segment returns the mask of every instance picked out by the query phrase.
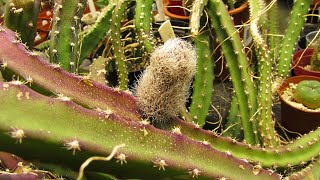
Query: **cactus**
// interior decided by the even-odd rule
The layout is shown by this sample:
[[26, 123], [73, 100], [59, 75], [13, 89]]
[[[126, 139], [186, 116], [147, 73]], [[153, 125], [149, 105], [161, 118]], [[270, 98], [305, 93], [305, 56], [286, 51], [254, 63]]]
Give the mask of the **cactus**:
[[150, 65], [147, 68], [145, 72], [142, 76], [136, 89], [136, 95], [138, 99], [138, 105], [144, 115], [148, 120], [152, 120], [156, 124], [165, 124], [164, 122], [174, 119], [185, 105], [191, 80], [195, 72], [196, 64], [196, 54], [194, 48], [188, 43], [176, 38], [167, 41], [164, 45], [157, 48], [151, 55]]
[[[89, 75], [83, 76], [65, 71], [56, 64], [50, 64], [19, 42], [15, 33], [0, 25], [0, 61], [1, 69], [13, 71], [17, 75], [10, 77], [4, 76], [4, 80], [0, 83], [0, 150], [15, 154], [31, 162], [36, 162], [38, 167], [47, 169], [60, 175], [75, 178], [79, 170], [78, 179], [138, 178], [149, 179], [156, 177], [163, 179], [270, 179], [302, 179], [307, 177], [319, 179], [320, 128], [287, 143], [278, 142], [278, 135], [275, 131], [271, 109], [274, 103], [273, 81], [282, 75], [273, 72], [286, 67], [281, 63], [278, 67], [273, 61], [279, 53], [273, 44], [273, 38], [268, 38], [269, 33], [279, 33], [270, 24], [266, 17], [274, 17], [272, 7], [274, 0], [269, 4], [259, 1], [248, 1], [251, 12], [250, 28], [258, 64], [256, 68], [247, 60], [238, 34], [222, 0], [195, 0], [193, 5], [189, 40], [195, 43], [195, 47], [180, 39], [172, 39], [157, 48], [147, 48], [148, 43], [156, 41], [151, 31], [150, 9], [152, 1], [137, 1], [136, 18], [129, 22], [125, 29], [136, 29], [125, 37], [121, 36], [123, 13], [127, 9], [134, 10], [134, 5], [125, 0], [116, 3], [112, 2], [105, 8], [95, 24], [83, 33], [75, 32], [80, 51], [76, 56], [80, 62], [95, 50], [107, 33], [113, 38], [105, 43], [113, 48], [114, 57], [108, 57], [108, 62], [114, 60], [123, 64], [117, 67], [126, 69], [127, 61], [136, 66], [142, 53], [145, 61], [150, 63], [136, 86], [135, 98], [130, 92], [106, 86], [90, 79]], [[229, 68], [234, 89], [234, 95], [227, 125], [238, 124], [236, 131], [220, 134], [200, 128], [206, 118], [212, 91], [213, 74], [211, 67], [213, 62], [212, 55], [217, 46], [221, 46]], [[3, 162], [13, 161], [0, 154], [0, 178], [39, 178], [38, 169], [26, 166], [30, 173], [22, 171], [3, 172]], [[196, 72], [190, 114], [184, 113], [187, 117], [198, 116], [192, 119], [200, 125], [180, 120], [178, 116], [182, 109], [187, 109], [186, 104], [190, 82]], [[99, 82], [104, 82], [104, 77], [98, 72], [109, 72], [108, 68], [104, 69], [104, 56], [101, 62], [94, 62], [91, 75], [99, 75]], [[303, 17], [306, 12], [301, 0], [297, 0], [290, 17]], [[128, 52], [121, 42], [141, 42], [145, 48]], [[149, 34], [147, 39], [131, 39], [131, 33]], [[287, 42], [290, 48], [295, 42], [287, 35], [281, 43]], [[75, 1], [59, 1], [63, 7], [75, 5]], [[242, 130], [244, 134], [244, 141], [232, 139]], [[70, 61], [69, 57], [57, 56], [57, 62]], [[216, 44], [209, 40], [214, 33], [220, 43]], [[65, 43], [69, 38], [55, 37]], [[56, 27], [63, 27], [71, 21], [64, 22]], [[211, 24], [215, 32], [205, 26]], [[56, 43], [52, 36], [49, 43]], [[72, 52], [68, 45], [64, 50]], [[43, 90], [51, 92], [49, 97]], [[292, 32], [292, 24], [287, 31]], [[68, 17], [75, 16], [73, 11]], [[70, 33], [70, 29], [66, 29], [66, 34]], [[127, 90], [127, 86], [120, 87]]]
[[9, 0], [6, 2], [5, 17], [4, 24], [9, 28], [14, 31], [18, 32], [22, 42], [27, 44], [26, 45], [31, 49], [32, 49], [34, 45], [34, 40], [36, 36], [36, 26], [38, 18], [38, 15], [40, 7], [40, 0], [29, 0], [25, 1], [13, 0]]
[[311, 2], [311, 0], [306, 1], [304, 0], [296, 0], [294, 4], [291, 14], [290, 21], [281, 44], [282, 44], [280, 52], [279, 51], [280, 54], [277, 66], [279, 76], [283, 78], [284, 77], [288, 76], [290, 67], [291, 59], [291, 58], [293, 51], [294, 45], [298, 38], [303, 27], [304, 23], [306, 19], [306, 15], [310, 6]]
[[79, 48], [79, 37], [78, 37], [80, 25], [80, 20], [83, 14], [84, 9], [86, 6], [86, 0], [55, 0], [54, 9], [53, 25], [50, 36], [51, 41], [50, 42], [50, 61], [53, 63], [60, 64], [66, 70], [75, 73], [77, 69], [78, 65], [79, 53], [80, 55]]
[[298, 83], [293, 95], [294, 100], [302, 104], [311, 109], [316, 109], [320, 107], [320, 82], [315, 80], [305, 80]]

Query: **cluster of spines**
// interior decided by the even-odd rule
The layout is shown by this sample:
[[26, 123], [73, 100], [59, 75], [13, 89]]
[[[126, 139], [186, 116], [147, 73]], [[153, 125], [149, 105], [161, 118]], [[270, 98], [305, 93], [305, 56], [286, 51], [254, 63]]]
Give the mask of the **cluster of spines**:
[[80, 55], [79, 46], [80, 47], [78, 33], [79, 35], [81, 24], [81, 19], [84, 10], [86, 6], [86, 0], [55, 0], [54, 9], [53, 26], [50, 35], [50, 61], [53, 63], [60, 63], [63, 68], [68, 71], [75, 73], [77, 69], [78, 65], [78, 60]]
[[153, 1], [145, 0], [137, 0], [136, 2], [135, 27], [137, 35], [138, 35], [137, 38], [142, 46], [142, 47], [147, 53], [151, 53], [154, 49], [155, 44], [154, 44], [152, 28], [152, 7]]
[[195, 38], [195, 43], [196, 51], [198, 56], [197, 63], [197, 69], [194, 80], [193, 87], [192, 102], [190, 106], [190, 114], [194, 122], [198, 123], [198, 124], [202, 125], [204, 124], [211, 104], [211, 100], [213, 88], [213, 83], [214, 77], [213, 68], [214, 64], [212, 56], [212, 46], [210, 45], [212, 41], [210, 40], [209, 31], [205, 31], [198, 34]]
[[288, 76], [289, 72], [291, 66], [290, 66], [292, 58], [292, 54], [294, 50], [294, 45], [298, 38], [303, 27], [304, 23], [306, 19], [306, 15], [308, 12], [311, 2], [311, 1], [300, 0], [296, 0], [291, 11], [290, 20], [283, 39], [282, 38], [280, 54], [277, 65], [278, 72], [278, 76], [283, 77], [284, 77]]
[[255, 144], [257, 140], [256, 128], [255, 123], [255, 119], [254, 115], [257, 110], [257, 105], [256, 94], [249, 67], [248, 61], [244, 53], [243, 45], [240, 43], [241, 41], [237, 30], [236, 30], [223, 2], [215, 0], [210, 0], [208, 8], [208, 14], [211, 20], [213, 27], [216, 32], [218, 40], [221, 42], [221, 46], [225, 55], [228, 66], [233, 84], [234, 89], [239, 103], [239, 110], [240, 114], [246, 142], [250, 144]]
[[126, 9], [129, 2], [129, 0], [119, 0], [113, 12], [112, 17], [110, 22], [111, 24], [111, 28], [110, 26], [111, 32], [111, 36], [113, 52], [115, 58], [115, 62], [117, 67], [118, 77], [118, 85], [120, 89], [124, 90], [128, 89], [128, 81], [129, 83], [128, 76], [128, 71], [126, 61], [126, 57], [124, 53], [123, 47], [123, 43], [121, 39], [121, 33], [120, 29], [122, 26], [122, 21], [125, 16]]
[[5, 19], [4, 22], [5, 26], [9, 28], [14, 31], [18, 32], [20, 35], [21, 41], [26, 44], [29, 48], [30, 49], [32, 49], [34, 45], [34, 41], [36, 34], [36, 28], [40, 6], [40, 0], [19, 1], [9, 0], [6, 3], [5, 12], [5, 16], [4, 14]]

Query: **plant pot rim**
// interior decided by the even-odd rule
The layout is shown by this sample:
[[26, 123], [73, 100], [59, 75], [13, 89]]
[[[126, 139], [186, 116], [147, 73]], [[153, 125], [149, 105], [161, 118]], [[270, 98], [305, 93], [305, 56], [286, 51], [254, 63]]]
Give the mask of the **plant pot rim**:
[[293, 106], [285, 100], [282, 94], [283, 92], [289, 85], [291, 83], [297, 84], [299, 82], [305, 80], [318, 80], [320, 83], [320, 78], [315, 76], [301, 75], [297, 76], [295, 76], [285, 79], [280, 86], [277, 91], [278, 95], [283, 102], [285, 103], [289, 106], [300, 111], [302, 111], [308, 113], [316, 114], [320, 114], [320, 111], [310, 111], [298, 108], [294, 106]]
[[[172, 18], [176, 19], [185, 20], [189, 20], [189, 16], [184, 16], [171, 13], [168, 9], [167, 6], [169, 2], [168, 0], [164, 1], [164, 6], [165, 4], [164, 9], [165, 15], [166, 15]], [[230, 10], [228, 11], [229, 15], [234, 15], [244, 11], [244, 10], [248, 8], [248, 3], [247, 1], [244, 3], [239, 7], [232, 10]]]
[[320, 72], [318, 71], [309, 70], [302, 67], [305, 67], [299, 64], [303, 63], [301, 62], [306, 60], [303, 59], [307, 59], [310, 60], [312, 56], [312, 54], [314, 50], [313, 48], [307, 48], [305, 49], [301, 49], [294, 53], [292, 60], [292, 66], [296, 75], [299, 76], [304, 75], [315, 76], [320, 77]]

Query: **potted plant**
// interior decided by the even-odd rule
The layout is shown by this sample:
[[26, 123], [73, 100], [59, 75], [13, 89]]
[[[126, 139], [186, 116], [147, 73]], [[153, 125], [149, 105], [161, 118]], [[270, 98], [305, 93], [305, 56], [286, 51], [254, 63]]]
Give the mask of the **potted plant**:
[[[269, 34], [281, 34], [268, 26], [280, 19], [265, 18], [267, 14], [274, 18], [274, 3], [267, 6], [260, 1], [248, 0], [251, 20], [249, 26], [257, 56], [257, 68], [248, 62], [241, 39], [224, 3], [216, 0], [195, 0], [190, 17], [190, 43], [180, 38], [172, 38], [166, 42], [153, 38], [151, 20], [152, 1], [136, 1], [135, 8], [128, 0], [122, 0], [110, 4], [102, 9], [98, 20], [83, 33], [80, 22], [86, 2], [80, 0], [66, 1], [57, 0], [56, 3], [49, 49], [50, 63], [23, 44], [24, 40], [17, 39], [15, 29], [11, 30], [4, 26], [0, 26], [0, 58], [2, 74], [15, 73], [0, 82], [0, 150], [15, 154], [45, 169], [73, 179], [105, 179], [109, 178], [128, 179], [196, 179], [280, 179], [284, 176], [289, 179], [302, 179], [308, 176], [319, 180], [319, 176], [320, 128], [287, 145], [281, 141], [276, 131], [272, 108], [277, 102], [272, 101], [276, 85], [288, 76], [292, 51], [304, 23], [304, 19], [311, 1], [296, 0], [290, 16], [295, 21], [290, 21], [287, 32], [280, 41], [271, 44], [275, 39]], [[243, 131], [244, 139], [239, 141], [221, 136], [201, 128], [205, 124], [213, 89], [213, 52], [220, 45], [230, 72], [234, 93], [234, 102], [231, 106], [233, 122], [240, 124], [239, 131]], [[22, 163], [16, 163], [17, 167], [4, 172], [3, 167], [13, 160], [0, 155], [0, 178], [34, 177], [40, 170]], [[95, 68], [86, 74], [78, 73], [78, 66], [102, 43], [108, 43], [108, 48], [103, 50], [104, 57], [93, 61]], [[148, 62], [134, 93], [128, 84], [128, 67], [141, 66], [142, 62]], [[96, 76], [102, 77], [109, 69], [104, 67], [111, 62], [115, 65], [117, 86], [113, 87], [103, 85], [95, 80]], [[188, 112], [186, 104], [190, 83], [194, 77], [192, 101]], [[134, 18], [128, 22], [127, 9], [136, 11]], [[209, 23], [201, 24], [200, 17], [207, 12]], [[213, 38], [213, 28], [219, 44]]]
[[292, 61], [293, 71], [295, 75], [308, 75], [320, 77], [320, 71], [319, 73], [320, 68], [318, 67], [319, 65], [319, 57], [320, 59], [319, 52], [319, 37], [312, 46], [314, 48], [302, 49], [296, 52], [293, 56]]
[[319, 77], [300, 75], [302, 76], [295, 76], [287, 79], [283, 82], [278, 90], [278, 94], [281, 100], [281, 122], [284, 127], [290, 131], [299, 133], [304, 134], [316, 129], [320, 124], [320, 111], [319, 107], [320, 103], [320, 79]]

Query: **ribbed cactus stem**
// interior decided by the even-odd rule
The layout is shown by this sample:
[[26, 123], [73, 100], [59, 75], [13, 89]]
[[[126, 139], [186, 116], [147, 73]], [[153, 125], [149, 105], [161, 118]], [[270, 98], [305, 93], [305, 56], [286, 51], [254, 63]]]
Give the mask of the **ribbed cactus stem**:
[[106, 35], [106, 34], [110, 29], [111, 24], [110, 22], [110, 18], [111, 20], [113, 9], [114, 11], [115, 4], [109, 4], [109, 5], [105, 7], [101, 10], [101, 14], [92, 26], [88, 27], [89, 29], [83, 34], [80, 35], [81, 47], [80, 53], [81, 52], [79, 60], [79, 64], [81, 64], [85, 58], [90, 55], [90, 54], [98, 45], [101, 41]]
[[199, 32], [200, 23], [200, 19], [203, 14], [204, 6], [206, 6], [208, 1], [209, 0], [194, 0], [192, 6], [190, 20], [190, 31], [192, 36], [197, 36]]
[[135, 25], [136, 33], [138, 34], [138, 38], [140, 43], [147, 53], [151, 53], [154, 49], [153, 35], [152, 30], [152, 7], [153, 1], [147, 0], [137, 0], [136, 3]]
[[119, 0], [113, 12], [111, 22], [110, 20], [111, 26], [110, 28], [111, 30], [112, 46], [116, 63], [118, 75], [118, 85], [120, 89], [124, 90], [128, 89], [128, 71], [127, 66], [125, 61], [126, 57], [124, 53], [123, 47], [124, 45], [122, 41], [121, 40], [121, 33], [120, 29], [122, 26], [122, 19], [124, 18], [124, 14], [126, 10], [126, 8], [129, 2], [129, 0]]
[[208, 31], [204, 31], [195, 37], [195, 41], [196, 51], [198, 56], [197, 65], [197, 69], [193, 86], [194, 87], [192, 97], [192, 102], [190, 106], [190, 114], [194, 122], [200, 125], [204, 125], [211, 103], [211, 99], [213, 92], [213, 83], [214, 77], [213, 68], [214, 62], [212, 55], [212, 48], [211, 44], [210, 36]]
[[7, 0], [6, 3], [4, 18], [4, 25], [14, 31], [18, 32], [22, 42], [27, 44], [26, 45], [30, 48], [28, 49], [32, 49], [34, 45], [34, 40], [36, 36], [36, 29], [38, 17], [38, 15], [40, 7], [40, 0], [26, 0], [22, 1], [16, 0]]
[[227, 122], [224, 127], [223, 131], [221, 135], [225, 137], [230, 137], [234, 139], [237, 139], [241, 134], [241, 120], [239, 116], [238, 115], [239, 111], [238, 102], [235, 95], [234, 97], [233, 95], [231, 102], [227, 118]]
[[[87, 159], [93, 156], [104, 156], [110, 153], [115, 145], [124, 144], [115, 156], [114, 160], [103, 163], [92, 163], [87, 169], [96, 172], [105, 172], [125, 178], [137, 178], [150, 179], [154, 177], [160, 178], [171, 177], [183, 177], [189, 179], [197, 177], [207, 179], [214, 179], [222, 177], [229, 179], [279, 179], [278, 175], [263, 169], [259, 166], [254, 166], [247, 162], [236, 158], [230, 154], [217, 151], [205, 143], [196, 141], [174, 131], [168, 131], [160, 130], [146, 123], [133, 121], [127, 121], [117, 117], [84, 108], [70, 101], [64, 101], [43, 96], [22, 85], [16, 85], [12, 83], [0, 83], [0, 101], [1, 117], [0, 137], [2, 141], [0, 151], [9, 151], [28, 160], [35, 160], [48, 163], [61, 164], [74, 170], [78, 170], [81, 164]], [[22, 136], [13, 136], [17, 130]], [[18, 139], [22, 143], [15, 143]]]
[[281, 43], [281, 47], [280, 56], [277, 65], [278, 70], [278, 74], [280, 77], [284, 77], [288, 76], [289, 72], [291, 66], [290, 66], [295, 43], [297, 40], [303, 27], [304, 23], [306, 19], [306, 15], [310, 6], [311, 2], [311, 0], [296, 0], [291, 11], [290, 20], [283, 39]]
[[211, 19], [212, 24], [219, 40], [227, 62], [236, 96], [239, 102], [240, 114], [246, 142], [250, 144], [255, 144], [257, 139], [256, 128], [253, 124], [255, 121], [255, 114], [257, 110], [257, 105], [256, 94], [253, 82], [252, 82], [250, 70], [247, 59], [244, 53], [243, 46], [240, 42], [241, 42], [240, 37], [229, 15], [223, 2], [218, 0], [209, 0], [209, 15]]
[[[23, 45], [16, 42], [15, 33], [0, 25], [0, 39], [2, 43], [0, 43], [0, 63], [6, 63], [8, 68], [12, 70], [26, 79], [28, 78], [31, 83], [35, 83], [41, 87], [57, 94], [62, 94], [72, 99], [76, 102], [90, 108], [99, 108], [103, 110], [109, 110], [115, 113], [115, 111], [122, 112], [125, 108], [127, 113], [119, 113], [119, 115], [126, 119], [136, 120], [140, 120], [140, 115], [138, 114], [136, 105], [135, 98], [124, 92], [104, 86], [98, 83], [64, 71], [58, 66], [49, 63], [32, 52], [26, 50]], [[113, 92], [118, 92], [113, 95], [112, 96]], [[24, 59], [24, 62], [19, 60]], [[10, 51], [6, 50], [10, 48]], [[77, 89], [77, 91], [73, 90]]]
[[78, 61], [80, 53], [79, 50], [79, 39], [78, 35], [80, 30], [81, 22], [80, 20], [83, 14], [84, 9], [86, 5], [87, 0], [55, 0], [54, 9], [53, 26], [51, 31], [50, 40], [51, 38], [50, 45], [50, 62], [59, 64], [66, 70], [74, 73], [77, 69], [78, 65]]

